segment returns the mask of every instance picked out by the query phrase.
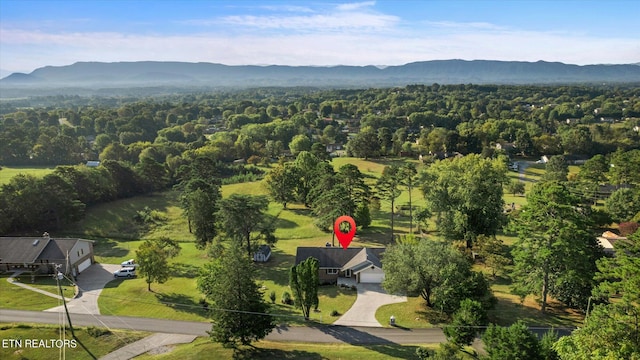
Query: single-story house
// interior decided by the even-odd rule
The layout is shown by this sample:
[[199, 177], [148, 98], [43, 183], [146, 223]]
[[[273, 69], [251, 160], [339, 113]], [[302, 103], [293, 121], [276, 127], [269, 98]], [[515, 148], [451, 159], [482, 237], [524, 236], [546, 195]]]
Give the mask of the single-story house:
[[495, 149], [499, 150], [503, 150], [506, 152], [510, 152], [515, 150], [517, 148], [516, 147], [515, 143], [511, 142], [499, 142], [495, 144]]
[[53, 238], [46, 234], [41, 237], [0, 237], [0, 271], [11, 271], [22, 269], [37, 272], [54, 273], [56, 263], [61, 265], [60, 272], [76, 276], [94, 263], [93, 241], [75, 238]]
[[271, 247], [267, 245], [260, 245], [256, 251], [253, 255], [253, 260], [256, 262], [267, 262], [271, 255]]
[[100, 161], [87, 161], [85, 165], [88, 167], [98, 167], [100, 165]]
[[623, 237], [610, 231], [605, 231], [601, 236], [597, 238], [598, 242], [603, 248], [605, 253], [608, 254], [613, 255], [615, 252], [614, 244], [618, 241], [628, 239], [625, 237]]
[[329, 283], [331, 284], [336, 283], [339, 277], [346, 278], [355, 278], [356, 283], [381, 283], [384, 279], [384, 272], [382, 268], [381, 258], [385, 248], [368, 248], [356, 247], [344, 249], [340, 247], [298, 247], [296, 255], [296, 265], [310, 257], [316, 258], [319, 262], [319, 281], [324, 284]]

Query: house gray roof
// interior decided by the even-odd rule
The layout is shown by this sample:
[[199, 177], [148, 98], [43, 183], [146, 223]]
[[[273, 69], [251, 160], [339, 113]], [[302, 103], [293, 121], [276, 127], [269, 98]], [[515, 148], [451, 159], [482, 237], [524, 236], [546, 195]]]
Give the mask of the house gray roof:
[[39, 260], [64, 260], [68, 251], [79, 241], [91, 241], [77, 238], [57, 238], [57, 239], [46, 237], [0, 237], [0, 263], [25, 264], [29, 264], [34, 263]]
[[[310, 257], [318, 259], [320, 268], [336, 268], [341, 269], [348, 263], [352, 261], [355, 257], [359, 255], [359, 259], [363, 259], [363, 260], [375, 258], [379, 267], [382, 267], [380, 260], [385, 248], [367, 248], [357, 247], [344, 249], [340, 247], [298, 247], [296, 255], [296, 265]], [[356, 260], [356, 262], [361, 263]]]
[[34, 263], [40, 254], [49, 242], [50, 238], [40, 237], [0, 237], [0, 263]]
[[79, 240], [74, 238], [63, 238], [59, 239], [52, 239], [49, 243], [43, 250], [38, 259], [47, 260], [54, 260], [63, 261], [67, 258], [67, 254]]
[[342, 271], [350, 269], [354, 272], [358, 272], [373, 265], [379, 268], [383, 268], [380, 259], [374, 253], [373, 248], [362, 248], [352, 259], [341, 268]]

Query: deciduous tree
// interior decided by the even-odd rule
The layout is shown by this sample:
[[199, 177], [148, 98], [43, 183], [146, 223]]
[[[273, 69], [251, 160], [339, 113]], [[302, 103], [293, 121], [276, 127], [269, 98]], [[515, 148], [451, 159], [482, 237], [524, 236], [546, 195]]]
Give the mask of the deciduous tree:
[[281, 204], [286, 209], [288, 203], [295, 201], [296, 198], [295, 193], [298, 175], [297, 170], [294, 166], [287, 164], [277, 164], [267, 175], [264, 180], [264, 183], [270, 196], [277, 202]]
[[[486, 282], [479, 281], [471, 270], [471, 266], [468, 260], [457, 250], [449, 244], [424, 239], [416, 242], [402, 242], [388, 247], [382, 260], [386, 275], [382, 285], [389, 293], [405, 293], [411, 295], [419, 295], [425, 300], [428, 307], [432, 307], [450, 313], [457, 309], [462, 299], [469, 298], [474, 298], [478, 295], [484, 297], [487, 293]], [[481, 301], [486, 299], [475, 298]], [[484, 285], [485, 289], [481, 289]]]
[[459, 309], [454, 313], [451, 324], [444, 328], [444, 332], [448, 340], [459, 346], [470, 345], [480, 331], [480, 327], [488, 323], [487, 315], [485, 310], [480, 302], [469, 299], [463, 299], [460, 303]]
[[563, 155], [553, 155], [545, 165], [545, 172], [543, 176], [543, 180], [552, 181], [558, 181], [563, 182], [567, 181], [568, 170], [568, 166], [565, 159]]
[[148, 291], [151, 291], [151, 283], [154, 282], [161, 284], [165, 282], [170, 278], [171, 272], [168, 262], [170, 258], [177, 256], [180, 250], [178, 243], [167, 238], [163, 238], [156, 240], [146, 240], [136, 251], [136, 255], [139, 266], [137, 270], [145, 279], [148, 286]]
[[447, 239], [458, 240], [465, 240], [469, 249], [476, 237], [481, 234], [494, 235], [505, 224], [503, 194], [502, 185], [506, 183], [506, 164], [500, 159], [487, 159], [475, 154], [471, 154], [464, 157], [450, 160], [436, 161], [421, 173], [421, 188], [429, 209], [433, 213], [437, 214], [437, 223], [438, 229]]

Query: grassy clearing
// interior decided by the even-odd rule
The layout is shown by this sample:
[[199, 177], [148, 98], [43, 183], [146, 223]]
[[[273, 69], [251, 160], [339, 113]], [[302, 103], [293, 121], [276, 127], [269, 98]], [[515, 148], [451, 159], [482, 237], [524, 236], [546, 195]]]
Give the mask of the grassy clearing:
[[10, 179], [19, 174], [25, 174], [32, 175], [37, 177], [41, 177], [50, 173], [52, 173], [55, 167], [12, 167], [2, 166], [2, 169], [0, 171], [0, 185], [8, 183]]
[[407, 297], [408, 302], [384, 305], [378, 309], [375, 316], [379, 323], [386, 327], [389, 327], [389, 320], [392, 315], [396, 318], [396, 324], [401, 327], [410, 328], [430, 328], [447, 320], [447, 316], [442, 314], [438, 311], [427, 307], [425, 300], [420, 297]]
[[[182, 215], [178, 200], [179, 193], [175, 191], [149, 194], [96, 205], [88, 208], [84, 219], [70, 226], [65, 232], [76, 235], [95, 238], [133, 239], [156, 238], [166, 236], [179, 241], [192, 241], [193, 237], [188, 231], [187, 221]], [[168, 219], [163, 223], [149, 228], [136, 222], [134, 218], [137, 212], [142, 210], [146, 207], [156, 210]]]
[[[59, 289], [56, 281], [51, 275], [39, 274], [33, 277], [29, 274], [22, 273], [20, 277], [16, 277], [16, 280], [23, 283], [36, 288], [58, 295], [59, 293]], [[71, 298], [74, 296], [75, 289], [73, 283], [65, 278], [61, 280], [60, 279], [61, 287], [66, 298]]]
[[546, 313], [540, 312], [540, 305], [533, 296], [528, 296], [522, 301], [518, 296], [511, 294], [509, 287], [512, 283], [509, 279], [499, 277], [492, 281], [492, 290], [498, 301], [494, 309], [488, 311], [489, 319], [493, 322], [500, 325], [509, 325], [518, 320], [522, 320], [529, 325], [558, 327], [575, 326], [581, 323], [584, 317], [580, 312], [567, 308], [553, 299], [549, 300], [549, 307]]
[[61, 305], [57, 299], [25, 289], [21, 287], [11, 284], [7, 281], [8, 275], [0, 276], [0, 307], [10, 309], [32, 310], [39, 311], [54, 307]]
[[[5, 339], [23, 339], [22, 348], [0, 347], [0, 359], [49, 359], [58, 358], [61, 354], [57, 348], [29, 347], [24, 344], [24, 339], [28, 339], [43, 340], [47, 341], [56, 340], [61, 338], [60, 329], [55, 325], [3, 324], [0, 327], [0, 338]], [[87, 332], [87, 328], [74, 327], [75, 333], [82, 343], [97, 357], [101, 357], [123, 346], [140, 339], [148, 335], [148, 333], [135, 331], [112, 330], [107, 333], [97, 337], [93, 337]], [[66, 357], [72, 359], [92, 359], [79, 344], [74, 348], [65, 348]], [[70, 331], [66, 331], [65, 339], [72, 339]]]
[[[262, 341], [256, 343], [251, 347], [243, 347], [234, 355], [233, 349], [226, 349], [206, 338], [198, 338], [193, 343], [175, 346], [171, 352], [158, 355], [150, 355], [146, 354], [136, 358], [141, 360], [152, 359], [170, 360], [175, 359], [228, 359], [232, 358], [239, 359], [302, 359], [321, 360], [341, 359], [345, 360], [354, 359], [366, 359], [370, 360], [383, 359], [418, 359], [415, 352], [419, 345], [404, 345], [392, 344], [359, 346], [346, 344], [322, 344]], [[435, 349], [438, 345], [425, 345], [423, 346]]]

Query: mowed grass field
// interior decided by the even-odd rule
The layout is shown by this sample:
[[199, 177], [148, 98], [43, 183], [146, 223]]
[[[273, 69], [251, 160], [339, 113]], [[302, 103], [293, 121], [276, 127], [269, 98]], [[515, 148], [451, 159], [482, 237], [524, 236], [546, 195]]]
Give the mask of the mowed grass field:
[[[197, 249], [179, 205], [179, 193], [174, 190], [92, 206], [84, 219], [70, 227], [64, 235], [95, 239], [96, 260], [103, 263], [118, 263], [135, 257], [135, 252], [144, 240], [167, 236], [180, 242], [182, 249], [181, 253], [171, 261], [172, 278], [164, 284], [152, 284], [152, 292], [147, 291], [147, 285], [143, 279], [115, 280], [110, 283], [99, 298], [100, 311], [106, 315], [158, 317], [162, 318], [207, 321], [207, 314], [200, 301], [204, 298], [197, 289], [196, 280], [202, 266], [209, 261], [205, 250]], [[275, 234], [278, 240], [267, 263], [257, 264], [257, 277], [267, 302], [272, 291], [276, 293], [276, 302], [272, 305], [278, 323], [298, 324], [303, 322], [301, 312], [291, 306], [281, 304], [282, 294], [288, 289], [288, 271], [295, 261], [296, 248], [300, 246], [323, 246], [332, 239], [332, 234], [319, 229], [314, 225], [312, 211], [299, 204], [291, 204], [284, 210], [280, 204], [271, 202], [267, 213], [277, 217]], [[509, 291], [509, 278], [493, 281], [493, 288], [499, 304], [492, 318], [501, 323], [507, 324], [519, 318], [525, 319], [532, 324], [569, 324], [575, 317], [560, 313], [547, 318], [539, 316], [538, 306], [532, 299], [521, 303]], [[390, 315], [395, 315], [400, 325], [408, 327], [430, 327], [444, 320], [438, 312], [424, 307], [424, 301], [419, 298], [410, 298], [408, 303], [393, 304], [380, 308], [376, 317], [385, 325]], [[390, 231], [391, 207], [389, 202], [382, 201], [380, 210], [372, 212], [372, 225], [366, 229], [359, 229], [351, 246], [385, 246], [393, 242]], [[311, 314], [311, 319], [324, 323], [333, 323], [337, 318], [329, 314], [334, 310], [342, 314], [350, 308], [356, 297], [355, 291], [324, 285], [320, 290], [320, 311]], [[372, 187], [386, 165], [408, 161], [404, 159], [392, 159], [383, 161], [348, 158], [336, 158], [332, 162], [336, 170], [346, 163], [355, 164], [367, 177], [367, 181]], [[260, 181], [222, 186], [222, 195], [226, 197], [234, 193], [266, 195], [266, 190]], [[158, 212], [165, 218], [158, 225], [144, 227], [132, 220], [136, 213], [146, 207]], [[544, 165], [535, 164], [524, 171], [522, 179], [518, 172], [509, 172], [509, 177], [524, 180], [527, 190], [544, 174]], [[408, 214], [402, 213], [394, 217], [395, 235], [409, 234], [410, 223]], [[420, 208], [426, 205], [419, 187], [412, 190], [412, 204]], [[519, 206], [525, 203], [525, 197], [505, 194], [505, 203], [515, 202]], [[396, 202], [396, 206], [408, 204], [410, 195], [405, 189]], [[44, 307], [28, 303], [27, 308], [47, 308], [57, 305], [57, 300], [50, 298], [44, 301], [54, 303]], [[434, 223], [429, 221], [427, 236], [438, 237]], [[498, 234], [507, 245], [513, 244], [515, 238], [506, 234]], [[9, 301], [8, 307], [24, 308], [21, 304]], [[415, 233], [417, 226], [414, 220], [413, 227]], [[16, 287], [5, 282], [6, 286]]]
[[[161, 360], [196, 359], [248, 359], [335, 360], [366, 359], [370, 360], [397, 359], [419, 359], [416, 354], [416, 348], [421, 347], [436, 349], [438, 344], [422, 345], [401, 345], [393, 343], [378, 345], [352, 345], [340, 343], [336, 344], [321, 344], [286, 342], [280, 342], [260, 341], [255, 343], [250, 347], [242, 347], [235, 354], [232, 349], [224, 348], [219, 344], [213, 343], [207, 338], [197, 338], [193, 343], [176, 346], [171, 352], [157, 355], [142, 355], [135, 358], [140, 360], [157, 359]], [[470, 355], [460, 352], [464, 359], [473, 359]]]
[[9, 182], [11, 178], [19, 174], [25, 174], [32, 175], [37, 177], [41, 177], [50, 173], [54, 170], [55, 167], [12, 167], [2, 166], [2, 168], [0, 171], [0, 186], [5, 184]]
[[[7, 346], [0, 347], [0, 359], [6, 360], [39, 359], [58, 359], [60, 354], [58, 348], [34, 347], [25, 346], [24, 339], [30, 339], [43, 340], [47, 341], [61, 339], [61, 335], [59, 327], [54, 325], [30, 324], [8, 324], [0, 324], [0, 339], [21, 339], [23, 343], [21, 348], [13, 348], [7, 344]], [[91, 352], [95, 356], [99, 358], [125, 345], [141, 339], [149, 334], [145, 332], [134, 331], [112, 330], [108, 333], [95, 337], [90, 335], [86, 328], [74, 326], [74, 331], [79, 339]], [[78, 344], [75, 348], [67, 347], [65, 351], [66, 358], [73, 359], [91, 359], [92, 357]], [[71, 341], [72, 337], [70, 331], [66, 331], [65, 338]]]

